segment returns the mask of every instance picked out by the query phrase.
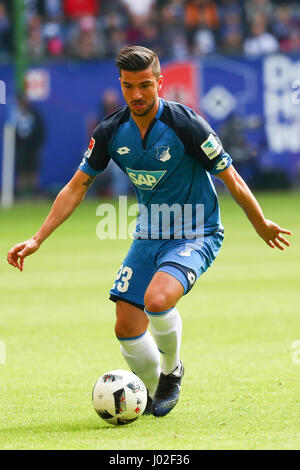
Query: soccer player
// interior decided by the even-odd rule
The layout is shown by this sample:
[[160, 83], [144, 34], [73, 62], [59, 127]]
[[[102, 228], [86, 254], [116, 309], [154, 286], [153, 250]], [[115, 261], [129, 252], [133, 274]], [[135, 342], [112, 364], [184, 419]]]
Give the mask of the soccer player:
[[[148, 391], [147, 412], [157, 416], [163, 416], [170, 412], [178, 401], [184, 369], [180, 357], [182, 322], [176, 306], [180, 298], [190, 291], [197, 279], [211, 266], [221, 247], [224, 236], [219, 211], [218, 199], [210, 175], [215, 175], [222, 180], [234, 198], [244, 211], [260, 237], [272, 248], [282, 249], [290, 244], [283, 235], [291, 232], [266, 219], [257, 201], [243, 180], [235, 170], [230, 157], [223, 148], [219, 138], [204, 119], [182, 104], [166, 101], [158, 97], [163, 81], [158, 56], [151, 50], [137, 46], [123, 48], [116, 60], [119, 69], [121, 89], [127, 105], [105, 118], [95, 130], [87, 150], [77, 172], [58, 195], [44, 223], [32, 238], [14, 246], [8, 253], [8, 262], [22, 271], [25, 257], [35, 252], [49, 235], [66, 220], [81, 202], [96, 175], [104, 170], [111, 158], [129, 176], [134, 186], [140, 206], [133, 242], [117, 274], [115, 282], [110, 292], [110, 299], [116, 302], [116, 316], [115, 333], [128, 366], [144, 381]], [[148, 331], [149, 324], [152, 334]]]

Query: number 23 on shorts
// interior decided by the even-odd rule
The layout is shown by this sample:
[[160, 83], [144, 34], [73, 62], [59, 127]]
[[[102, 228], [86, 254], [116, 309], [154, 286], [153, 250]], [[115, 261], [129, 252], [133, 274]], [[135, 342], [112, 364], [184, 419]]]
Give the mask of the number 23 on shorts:
[[129, 286], [129, 280], [131, 279], [133, 272], [131, 268], [130, 267], [121, 265], [121, 266], [116, 276], [116, 279], [113, 288], [116, 288], [118, 291], [123, 293], [127, 291]]

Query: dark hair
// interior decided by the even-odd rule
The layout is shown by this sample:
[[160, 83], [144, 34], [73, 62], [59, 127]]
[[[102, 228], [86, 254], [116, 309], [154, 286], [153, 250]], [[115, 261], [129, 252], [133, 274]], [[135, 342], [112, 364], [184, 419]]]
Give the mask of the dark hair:
[[127, 46], [122, 49], [114, 62], [119, 69], [120, 76], [121, 74], [121, 70], [134, 71], [141, 71], [146, 69], [151, 66], [154, 74], [157, 78], [161, 75], [161, 71], [160, 64], [157, 54], [153, 51], [147, 48], [140, 46]]

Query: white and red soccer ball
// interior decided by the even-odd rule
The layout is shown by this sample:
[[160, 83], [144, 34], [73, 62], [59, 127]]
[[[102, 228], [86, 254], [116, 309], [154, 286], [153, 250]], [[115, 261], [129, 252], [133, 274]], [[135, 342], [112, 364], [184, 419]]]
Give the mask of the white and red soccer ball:
[[128, 424], [136, 420], [144, 412], [147, 402], [147, 391], [145, 386], [141, 379], [132, 372], [124, 370], [112, 370], [102, 375], [97, 381], [94, 386], [92, 395], [93, 405], [96, 412], [102, 419], [111, 424], [118, 425]]

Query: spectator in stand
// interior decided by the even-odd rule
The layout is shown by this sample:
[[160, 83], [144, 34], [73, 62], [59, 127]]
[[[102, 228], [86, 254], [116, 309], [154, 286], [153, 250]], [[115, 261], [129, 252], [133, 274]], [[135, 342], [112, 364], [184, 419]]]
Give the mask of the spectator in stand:
[[[288, 50], [285, 51], [288, 52], [300, 52], [300, 36], [299, 29], [297, 30], [293, 29], [291, 33], [290, 38], [288, 42], [289, 43], [284, 46], [288, 46]], [[283, 44], [282, 47], [283, 51], [284, 50], [283, 48]]]
[[242, 21], [242, 9], [240, 4], [235, 0], [222, 0], [219, 10], [220, 26], [219, 33], [218, 38], [219, 36], [220, 48], [221, 52], [231, 54], [242, 53], [243, 39], [244, 35], [245, 27]]
[[201, 29], [207, 30], [216, 31], [219, 25], [218, 10], [216, 4], [213, 0], [187, 0], [185, 11], [185, 22], [186, 32], [188, 44], [192, 53], [194, 52], [195, 38], [196, 33]]
[[187, 0], [185, 14], [185, 22], [187, 27], [193, 29], [198, 27], [202, 25], [206, 26], [211, 29], [216, 29], [219, 25], [219, 20], [217, 7], [215, 2], [211, 0]]
[[147, 17], [131, 14], [130, 17], [130, 22], [126, 32], [126, 41], [128, 45], [132, 45], [139, 44], [143, 41], [144, 37], [144, 28], [147, 23]]
[[62, 8], [62, 4], [61, 0], [38, 0], [38, 9], [39, 13], [43, 16], [44, 21], [43, 32], [43, 37], [45, 41], [47, 54], [50, 56], [61, 57], [64, 53], [65, 42], [64, 23], [63, 25], [64, 19]]
[[222, 38], [221, 42], [220, 51], [225, 54], [241, 54], [243, 51], [243, 44], [244, 38], [241, 31], [237, 29], [235, 30], [230, 30], [232, 29], [228, 30], [226, 35]]
[[272, 23], [271, 30], [276, 37], [279, 41], [281, 51], [286, 52], [286, 53], [295, 51], [300, 50], [300, 16], [297, 16], [291, 5], [286, 4], [282, 4], [277, 6], [274, 15], [274, 19]]
[[211, 54], [215, 52], [216, 50], [216, 44], [215, 37], [213, 33], [210, 29], [206, 28], [200, 28], [195, 32], [194, 39], [194, 43], [191, 51], [193, 55], [198, 56], [203, 56]]
[[[203, 56], [217, 52], [232, 54], [245, 52], [249, 55], [268, 54], [280, 50], [286, 53], [300, 51], [300, 10], [296, 2], [279, 0], [25, 0], [25, 15], [28, 26], [29, 55], [35, 59], [42, 59], [46, 56], [84, 59], [103, 58], [114, 58], [125, 44], [139, 44], [154, 50], [162, 57], [183, 60], [190, 56]], [[11, 27], [8, 13], [12, 14], [12, 0], [0, 0], [0, 54], [10, 54], [10, 43]]]
[[28, 54], [31, 59], [39, 60], [45, 56], [46, 50], [45, 43], [43, 37], [43, 29], [42, 18], [37, 14], [31, 16], [28, 22]]
[[168, 0], [158, 7], [157, 21], [159, 29], [160, 50], [155, 49], [158, 54], [165, 57], [172, 57], [178, 59], [183, 59], [187, 57], [188, 53], [187, 43], [186, 41], [184, 25], [184, 6], [182, 0]]
[[29, 9], [34, 12], [34, 14], [38, 13], [40, 15], [46, 18], [50, 18], [54, 19], [55, 18], [62, 17], [62, 0], [24, 0], [27, 5], [30, 3], [30, 5]]
[[44, 141], [44, 122], [40, 115], [27, 100], [23, 95], [18, 98], [18, 106], [16, 128], [16, 166], [17, 178], [16, 191], [18, 196], [22, 197], [38, 195], [39, 185], [38, 173], [40, 161], [40, 154]]
[[64, 51], [64, 44], [62, 28], [59, 24], [53, 22], [45, 24], [44, 31], [44, 37], [46, 41], [46, 48], [48, 56], [57, 57], [62, 56]]
[[106, 44], [104, 36], [99, 28], [95, 19], [93, 16], [82, 16], [79, 20], [73, 33], [73, 36], [70, 42], [70, 52], [73, 57], [78, 59], [85, 60], [89, 60], [94, 59], [105, 56], [106, 52], [105, 44]]
[[127, 43], [127, 38], [126, 31], [129, 21], [127, 10], [121, 2], [121, 0], [114, 0], [114, 3], [110, 0], [102, 0], [101, 5], [101, 12], [98, 18], [99, 23], [101, 27], [106, 40], [106, 57], [115, 57], [119, 52]]
[[151, 22], [147, 22], [144, 24], [143, 33], [143, 38], [140, 44], [142, 46], [152, 50], [156, 50], [154, 51], [161, 56], [162, 54], [161, 41], [162, 43], [161, 38], [159, 33], [159, 29], [157, 23]]
[[24, 0], [25, 16], [27, 20], [30, 20], [30, 18], [40, 13], [38, 6], [38, 1], [40, 0]]
[[106, 51], [107, 57], [116, 57], [116, 56], [121, 49], [127, 44], [127, 40], [126, 32], [122, 29], [114, 28], [116, 29], [111, 29], [109, 34], [107, 37], [107, 46]]
[[273, 10], [273, 5], [271, 1], [272, 0], [246, 0], [244, 6], [245, 11], [246, 15], [246, 19], [249, 25], [251, 25], [255, 19], [259, 16], [264, 16], [262, 17], [270, 19], [272, 18]]
[[155, 2], [155, 0], [121, 0], [124, 5], [128, 10], [130, 15], [136, 16], [140, 16], [144, 18], [150, 15], [152, 6]]
[[255, 17], [251, 26], [251, 36], [246, 39], [244, 43], [244, 51], [247, 56], [257, 56], [274, 53], [278, 51], [279, 45], [277, 40], [274, 35], [267, 31], [267, 22], [264, 16], [260, 15], [260, 16]]

